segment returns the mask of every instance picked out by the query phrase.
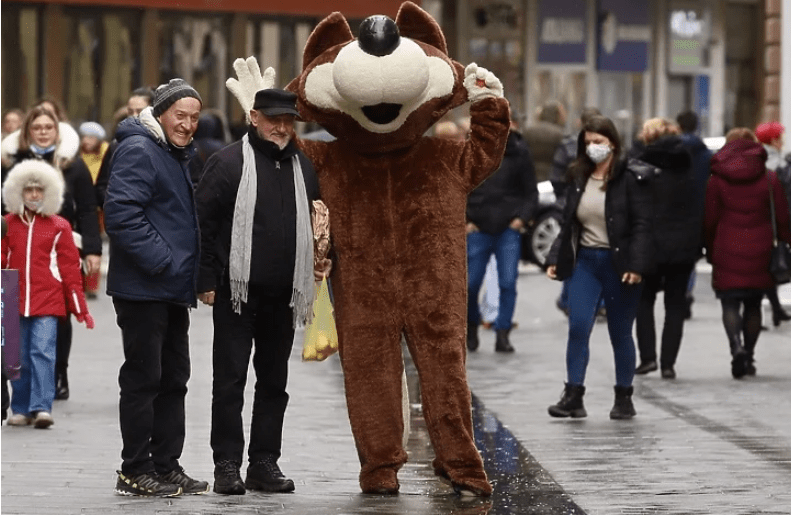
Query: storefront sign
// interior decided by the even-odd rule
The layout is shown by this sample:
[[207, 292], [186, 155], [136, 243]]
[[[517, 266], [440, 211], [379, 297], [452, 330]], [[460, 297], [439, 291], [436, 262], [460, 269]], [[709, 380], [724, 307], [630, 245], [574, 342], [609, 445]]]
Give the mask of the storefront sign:
[[649, 21], [649, 13], [651, 9], [651, 3], [643, 0], [600, 0], [598, 7], [598, 44], [597, 67], [602, 71], [645, 72], [648, 67], [649, 44], [651, 40], [651, 31]]
[[541, 0], [539, 6], [539, 25], [537, 62], [551, 64], [584, 64], [586, 60], [586, 3], [578, 0]]
[[708, 43], [710, 31], [709, 13], [701, 10], [700, 6], [676, 2], [671, 5], [668, 30], [669, 34], [668, 71], [675, 74], [693, 74], [700, 73], [702, 69], [708, 67]]

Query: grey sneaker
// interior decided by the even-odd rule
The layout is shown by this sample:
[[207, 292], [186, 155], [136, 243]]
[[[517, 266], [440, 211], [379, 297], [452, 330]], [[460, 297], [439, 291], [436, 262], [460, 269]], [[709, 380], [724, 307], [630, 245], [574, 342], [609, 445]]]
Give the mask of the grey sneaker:
[[157, 474], [160, 481], [177, 485], [181, 487], [183, 494], [201, 494], [209, 492], [209, 482], [194, 480], [187, 475], [181, 467], [178, 467], [166, 474]]
[[158, 476], [152, 473], [145, 473], [134, 475], [127, 475], [117, 470], [118, 477], [114, 491], [117, 495], [132, 496], [159, 497], [174, 497], [182, 494], [182, 487], [175, 484], [161, 481]]

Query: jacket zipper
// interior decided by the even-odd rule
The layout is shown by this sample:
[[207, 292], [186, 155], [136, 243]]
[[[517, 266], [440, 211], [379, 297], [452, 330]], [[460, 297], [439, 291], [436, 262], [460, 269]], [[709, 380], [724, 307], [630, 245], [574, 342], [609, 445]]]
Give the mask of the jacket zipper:
[[33, 231], [36, 217], [34, 216], [29, 225], [26, 249], [25, 284], [25, 305], [24, 316], [29, 317], [30, 315], [30, 294], [31, 284], [30, 282], [31, 254]]

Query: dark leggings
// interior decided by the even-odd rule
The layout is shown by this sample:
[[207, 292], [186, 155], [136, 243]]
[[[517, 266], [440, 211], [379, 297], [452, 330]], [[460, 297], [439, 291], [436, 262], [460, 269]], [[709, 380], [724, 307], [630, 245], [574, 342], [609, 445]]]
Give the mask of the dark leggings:
[[762, 293], [741, 299], [727, 298], [721, 299], [723, 324], [728, 338], [732, 354], [736, 354], [742, 346], [742, 336], [743, 338], [743, 348], [751, 358], [761, 329], [761, 307]]

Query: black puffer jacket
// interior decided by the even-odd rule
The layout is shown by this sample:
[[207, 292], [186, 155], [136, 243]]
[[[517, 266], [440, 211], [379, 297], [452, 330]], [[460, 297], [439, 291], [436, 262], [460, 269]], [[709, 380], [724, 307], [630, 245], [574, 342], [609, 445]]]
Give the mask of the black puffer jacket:
[[655, 264], [686, 264], [695, 262], [701, 255], [702, 213], [698, 207], [701, 201], [698, 197], [696, 179], [692, 166], [692, 159], [688, 148], [678, 136], [670, 136], [660, 139], [643, 148], [639, 159], [656, 167], [656, 173], [651, 182], [651, 188], [653, 193], [654, 211], [653, 223], [654, 259]]
[[531, 220], [537, 207], [538, 193], [534, 168], [529, 149], [519, 133], [511, 131], [508, 137], [504, 157], [498, 170], [480, 185], [469, 195], [466, 212], [467, 220], [475, 224], [481, 232], [494, 235], [502, 233], [509, 225], [514, 218], [519, 218], [526, 224]]
[[[651, 270], [653, 249], [651, 231], [652, 207], [650, 184], [650, 179], [656, 172], [653, 166], [635, 159], [630, 159], [617, 162], [612, 177], [608, 182], [605, 203], [605, 214], [609, 243], [613, 253], [614, 266], [619, 275], [629, 271], [644, 274]], [[585, 180], [575, 180], [566, 190], [565, 206], [561, 232], [552, 247], [547, 259], [547, 265], [556, 265], [557, 279], [563, 280], [571, 276], [575, 267], [581, 229], [576, 213], [585, 187]]]

